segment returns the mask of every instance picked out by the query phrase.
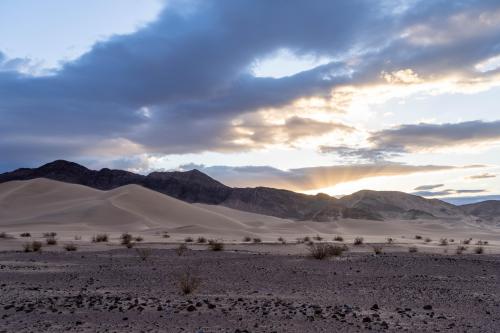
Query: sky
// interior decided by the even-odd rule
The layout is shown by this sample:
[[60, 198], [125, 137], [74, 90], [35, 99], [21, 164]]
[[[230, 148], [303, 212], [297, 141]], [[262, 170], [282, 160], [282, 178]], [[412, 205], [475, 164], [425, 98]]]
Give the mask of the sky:
[[491, 0], [380, 0], [311, 1], [221, 0], [4, 0], [0, 2], [0, 173], [22, 167], [35, 167], [56, 159], [72, 160], [91, 168], [118, 168], [146, 174], [151, 171], [198, 169], [230, 186], [269, 186], [313, 194], [321, 192], [339, 196], [364, 189], [401, 191], [461, 203], [500, 198], [500, 2]]

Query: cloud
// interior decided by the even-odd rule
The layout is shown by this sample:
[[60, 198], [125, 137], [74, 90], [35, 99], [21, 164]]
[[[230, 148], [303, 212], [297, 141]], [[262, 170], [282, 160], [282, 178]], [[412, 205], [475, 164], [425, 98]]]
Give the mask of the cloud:
[[445, 185], [443, 184], [436, 184], [434, 185], [424, 185], [416, 187], [414, 190], [419, 191], [428, 190], [432, 190], [437, 188], [442, 187]]
[[481, 174], [473, 175], [467, 178], [472, 179], [483, 179], [496, 178], [496, 175], [494, 174], [487, 173], [483, 173]]
[[486, 190], [482, 189], [463, 189], [459, 190], [449, 189], [444, 189], [446, 190], [436, 191], [421, 191], [413, 192], [412, 194], [424, 197], [444, 197], [456, 194], [463, 194], [482, 193], [487, 192]]
[[459, 197], [449, 197], [441, 198], [441, 201], [442, 200], [455, 205], [463, 205], [467, 204], [476, 203], [489, 200], [500, 200], [500, 195], [485, 195], [481, 196], [477, 196]]
[[317, 167], [301, 168], [287, 170], [283, 170], [268, 166], [207, 166], [196, 164], [188, 164], [179, 166], [178, 170], [189, 170], [195, 168], [203, 172], [229, 186], [244, 187], [251, 187], [262, 186], [280, 188], [296, 191], [303, 191], [312, 190], [329, 187], [342, 183], [370, 177], [383, 176], [392, 176], [410, 174], [422, 172], [430, 172], [455, 169], [455, 167], [449, 166], [429, 165], [419, 166], [390, 163], [391, 164], [373, 164], [341, 165]]
[[[17, 163], [24, 163], [43, 156], [47, 159], [63, 156], [93, 156], [89, 146], [98, 146], [102, 143], [130, 142], [130, 154], [139, 152], [164, 154], [255, 149], [282, 142], [289, 144], [310, 135], [322, 135], [347, 125], [301, 117], [286, 116], [286, 107], [299, 98], [313, 96], [328, 97], [334, 88], [348, 85], [363, 86], [389, 79], [392, 83], [409, 85], [431, 77], [457, 76], [472, 84], [496, 79], [496, 71], [479, 72], [474, 66], [499, 54], [498, 42], [500, 5], [494, 1], [471, 1], [452, 3], [441, 1], [418, 1], [404, 2], [388, 0], [378, 2], [360, 1], [212, 1], [172, 1], [154, 22], [132, 34], [115, 36], [94, 45], [89, 52], [48, 75], [32, 76], [2, 55], [0, 59], [4, 70], [0, 71], [0, 155], [11, 157]], [[270, 57], [283, 48], [298, 56], [323, 57], [336, 60], [290, 76], [279, 78], [253, 76], [251, 70], [254, 63]], [[395, 139], [412, 128], [401, 128], [392, 132], [375, 134], [372, 143], [395, 153], [418, 148], [408, 140], [398, 144]], [[260, 124], [244, 129], [234, 120], [257, 113], [266, 108], [279, 108], [284, 115], [279, 125], [266, 119]], [[458, 26], [465, 33], [455, 33]], [[107, 149], [110, 156], [117, 150]]]

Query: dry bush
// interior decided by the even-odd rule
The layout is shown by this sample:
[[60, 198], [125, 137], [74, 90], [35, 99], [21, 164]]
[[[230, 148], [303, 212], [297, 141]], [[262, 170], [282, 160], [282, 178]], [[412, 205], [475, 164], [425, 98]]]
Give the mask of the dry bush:
[[186, 244], [182, 243], [183, 244], [178, 244], [180, 245], [176, 248], [176, 252], [178, 256], [182, 256], [184, 253], [188, 251], [188, 246], [187, 248]]
[[468, 245], [469, 245], [472, 239], [470, 238], [468, 239], [466, 239], [462, 241], [463, 244]]
[[76, 245], [72, 243], [69, 243], [64, 245], [64, 249], [67, 251], [75, 251], [77, 250], [77, 246]]
[[23, 247], [23, 252], [31, 252], [32, 250], [31, 244], [29, 243], [24, 243], [22, 247]]
[[261, 238], [253, 238], [253, 243], [261, 243], [262, 242]]
[[57, 239], [53, 237], [50, 237], [46, 239], [46, 244], [49, 245], [56, 245], [57, 243]]
[[127, 233], [123, 233], [120, 237], [122, 246], [123, 245], [126, 245], [131, 243], [133, 238], [131, 234]]
[[98, 234], [94, 236], [93, 235], [92, 242], [108, 242], [109, 238], [110, 237], [106, 234]]
[[309, 236], [305, 236], [303, 239], [304, 240], [302, 241], [306, 243], [311, 242], [311, 238]]
[[168, 232], [163, 232], [163, 233], [162, 237], [165, 238], [170, 238], [170, 234], [169, 236]]
[[373, 250], [374, 254], [378, 255], [383, 253], [383, 247], [381, 246], [373, 246]]
[[201, 236], [197, 238], [197, 243], [203, 244], [207, 242], [207, 239], [204, 237]]
[[145, 239], [141, 236], [138, 236], [134, 238], [134, 241], [137, 242], [141, 242]]
[[386, 240], [388, 244], [392, 244], [394, 242], [393, 238], [390, 237], [386, 239]]
[[221, 241], [211, 240], [210, 240], [208, 244], [209, 249], [213, 251], [223, 251], [224, 249], [224, 245]]
[[353, 244], [356, 245], [362, 245], [364, 241], [363, 237], [356, 237], [354, 240]]
[[185, 295], [191, 294], [195, 292], [198, 288], [200, 284], [200, 279], [194, 274], [187, 270], [179, 276], [178, 281], [179, 286], [182, 293]]
[[467, 250], [467, 247], [463, 246], [458, 246], [456, 250], [456, 254], [460, 255], [461, 254]]
[[55, 232], [47, 232], [43, 234], [43, 237], [46, 238], [51, 238], [51, 237], [53, 238], [57, 236], [57, 233]]
[[488, 245], [488, 242], [486, 241], [478, 240], [476, 243], [476, 245], [482, 246], [483, 245]]
[[249, 242], [253, 239], [251, 237], [247, 236], [246, 235], [243, 239], [243, 242]]
[[309, 255], [314, 258], [320, 260], [322, 260], [332, 256], [341, 256], [344, 251], [343, 247], [338, 245], [334, 245], [325, 243], [313, 243], [308, 245], [308, 247]]
[[23, 232], [25, 233], [21, 233], [20, 236], [21, 237], [31, 237], [31, 234], [28, 232]]
[[41, 242], [37, 241], [32, 241], [34, 242], [23, 244], [23, 251], [26, 252], [37, 252], [41, 251], [43, 245]]
[[477, 254], [483, 254], [484, 252], [484, 247], [482, 246], [478, 246], [474, 248], [474, 253]]
[[152, 251], [150, 248], [136, 248], [136, 251], [139, 257], [142, 261], [146, 261], [150, 256]]
[[14, 238], [13, 236], [4, 232], [0, 232], [0, 239], [10, 239]]
[[187, 243], [191, 243], [194, 242], [193, 238], [191, 237], [187, 237], [183, 240]]
[[323, 238], [318, 234], [312, 238], [315, 239], [313, 240], [319, 241], [323, 240]]
[[408, 252], [410, 253], [414, 253], [418, 252], [418, 248], [416, 246], [412, 246], [408, 248]]
[[415, 239], [420, 240], [423, 238], [421, 235], [415, 235]]
[[447, 246], [448, 244], [448, 240], [445, 238], [441, 238], [439, 242], [439, 245], [443, 246]]
[[426, 243], [428, 243], [432, 242], [432, 239], [428, 237], [426, 237], [425, 240]]
[[342, 236], [338, 235], [336, 235], [333, 240], [335, 241], [342, 242], [344, 241], [344, 238]]
[[135, 245], [135, 243], [133, 242], [129, 242], [125, 244], [125, 247], [128, 249], [130, 249], [134, 247]]
[[279, 237], [278, 240], [278, 242], [281, 242], [282, 244], [286, 244], [286, 240], [282, 237]]

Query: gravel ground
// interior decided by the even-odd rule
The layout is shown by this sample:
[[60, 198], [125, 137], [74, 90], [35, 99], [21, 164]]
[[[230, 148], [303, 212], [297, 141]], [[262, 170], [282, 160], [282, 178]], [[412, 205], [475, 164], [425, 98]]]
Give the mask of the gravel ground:
[[[104, 251], [27, 253], [8, 251], [0, 253], [0, 332], [295, 332], [362, 332], [366, 331], [449, 332], [500, 332], [500, 255], [452, 255], [393, 252], [376, 256], [368, 253], [348, 252], [338, 258], [318, 260], [303, 256], [253, 252], [255, 247], [248, 250], [215, 252], [206, 250], [191, 250], [179, 257], [173, 249], [153, 249], [145, 261], [140, 258], [136, 249], [116, 249]], [[184, 296], [178, 283], [187, 271], [200, 282], [194, 293]]]

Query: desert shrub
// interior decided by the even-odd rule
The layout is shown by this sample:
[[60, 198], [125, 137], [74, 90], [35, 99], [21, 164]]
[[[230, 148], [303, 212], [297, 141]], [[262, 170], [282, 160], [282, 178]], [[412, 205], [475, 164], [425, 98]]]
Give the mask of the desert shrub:
[[386, 240], [388, 244], [392, 244], [394, 242], [393, 238], [390, 237], [386, 239]]
[[484, 252], [484, 247], [482, 246], [478, 246], [474, 248], [474, 253], [477, 254], [483, 254]]
[[328, 252], [329, 256], [339, 256], [343, 254], [346, 250], [346, 246], [345, 244], [342, 246], [329, 244], [328, 247]]
[[469, 245], [471, 241], [470, 237], [469, 239], [466, 239], [462, 241], [463, 244], [468, 245]]
[[199, 286], [200, 284], [200, 279], [195, 275], [189, 271], [186, 271], [179, 276], [178, 281], [179, 287], [181, 291], [184, 295], [186, 295], [194, 293]]
[[261, 238], [253, 238], [253, 243], [261, 243], [262, 242]]
[[448, 244], [448, 240], [445, 238], [441, 238], [439, 242], [440, 245], [443, 246], [447, 246]]
[[32, 242], [23, 244], [23, 251], [26, 252], [37, 252], [41, 251], [42, 245], [42, 243], [38, 241], [34, 241]]
[[21, 233], [20, 236], [21, 237], [31, 237], [31, 234], [28, 232], [23, 232], [25, 233]]
[[130, 243], [131, 243], [133, 238], [131, 234], [127, 233], [123, 233], [120, 237], [122, 246], [123, 245], [126, 245]]
[[374, 254], [378, 255], [383, 253], [383, 247], [381, 246], [374, 246], [373, 249]]
[[320, 243], [316, 244], [313, 243], [308, 245], [308, 249], [310, 256], [316, 259], [322, 260], [327, 258], [328, 257], [329, 257], [328, 245], [324, 243]]
[[345, 252], [349, 251], [349, 247], [345, 244], [343, 244], [342, 247], [342, 251]]
[[183, 244], [178, 244], [180, 245], [176, 248], [176, 252], [178, 256], [182, 256], [184, 253], [188, 251], [188, 246], [187, 248], [186, 244], [182, 243]]
[[129, 242], [125, 244], [125, 247], [128, 249], [130, 249], [134, 247], [135, 245], [135, 243], [133, 242]]
[[480, 245], [479, 246], [483, 245], [487, 245], [489, 243], [486, 241], [478, 240], [476, 243], [476, 245]]
[[46, 244], [49, 245], [56, 245], [57, 243], [57, 239], [53, 237], [50, 237], [46, 239]]
[[210, 240], [208, 244], [209, 249], [213, 251], [223, 251], [224, 249], [224, 245], [221, 241], [211, 240]]
[[136, 251], [139, 257], [142, 261], [146, 261], [148, 259], [152, 252], [150, 248], [136, 248]]
[[467, 247], [463, 246], [458, 246], [456, 250], [456, 254], [460, 255], [461, 254], [467, 250]]
[[162, 237], [165, 238], [170, 238], [170, 234], [169, 236], [168, 232], [163, 232], [163, 233]]
[[192, 237], [187, 237], [183, 240], [187, 243], [190, 243], [194, 241]]
[[247, 236], [246, 235], [243, 239], [243, 242], [249, 242], [253, 239], [251, 237]]
[[138, 236], [134, 238], [134, 241], [138, 242], [142, 242], [144, 240], [142, 236]]
[[106, 234], [98, 234], [94, 236], [93, 235], [92, 242], [108, 242], [109, 238], [110, 237]]
[[412, 246], [408, 248], [408, 252], [410, 253], [414, 253], [418, 252], [418, 248], [416, 246]]
[[30, 243], [25, 243], [22, 245], [23, 251], [24, 252], [30, 252], [32, 251], [32, 247]]
[[311, 241], [311, 238], [308, 236], [306, 236], [302, 239], [304, 240], [302, 241], [306, 243]]
[[456, 241], [454, 239], [450, 239], [449, 241], [450, 243], [454, 243]]
[[0, 232], [0, 239], [9, 239], [14, 238], [13, 236], [4, 232]]
[[424, 241], [427, 243], [433, 242], [432, 241], [432, 239], [428, 237], [426, 237]]
[[423, 238], [421, 235], [415, 235], [415, 239], [420, 240]]
[[202, 244], [207, 242], [207, 239], [204, 237], [201, 236], [197, 238], [197, 243], [201, 243]]
[[324, 239], [318, 234], [312, 238], [315, 239], [313, 240], [320, 241]]
[[333, 240], [335, 241], [342, 242], [344, 241], [343, 237], [339, 235], [336, 235]]
[[48, 238], [52, 237], [53, 238], [57, 236], [57, 233], [55, 232], [46, 232], [48, 233], [44, 233], [43, 236], [44, 238]]
[[282, 237], [279, 237], [278, 240], [278, 242], [281, 242], [282, 244], [286, 244], [286, 240]]
[[76, 245], [72, 243], [69, 243], [64, 245], [64, 249], [67, 251], [75, 251], [77, 250], [77, 246]]
[[356, 237], [354, 240], [353, 244], [356, 245], [362, 245], [364, 241], [363, 237]]

